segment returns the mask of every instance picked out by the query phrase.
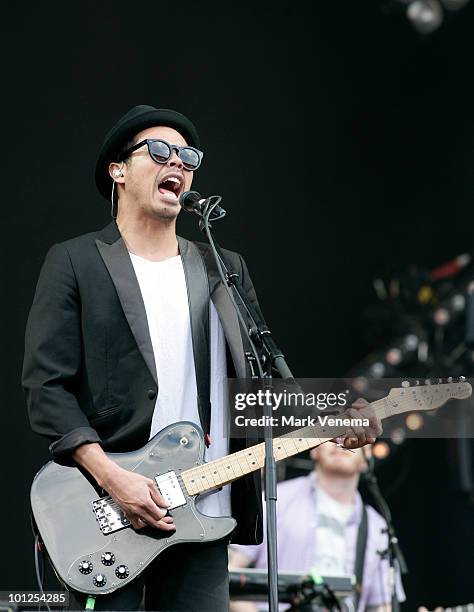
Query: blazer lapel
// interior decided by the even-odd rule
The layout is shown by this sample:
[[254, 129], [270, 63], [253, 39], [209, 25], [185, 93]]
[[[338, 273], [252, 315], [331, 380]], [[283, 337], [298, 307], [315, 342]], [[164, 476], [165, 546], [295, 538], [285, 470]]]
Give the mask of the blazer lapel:
[[[211, 299], [217, 311], [232, 357], [237, 377], [248, 377], [246, 364], [244, 343], [238, 318], [226, 288], [222, 283], [212, 255], [207, 249], [199, 249], [199, 245], [178, 236], [178, 244], [184, 267], [190, 313], [191, 329], [198, 395], [197, 399], [201, 425], [205, 433], [209, 433], [211, 412], [210, 397], [210, 352], [209, 299]], [[136, 275], [128, 251], [114, 220], [101, 233], [96, 241], [96, 245], [113, 282], [123, 310], [138, 347], [150, 372], [158, 386], [156, 367], [145, 307]]]
[[158, 385], [156, 368], [152, 344], [149, 332], [148, 323], [144, 304], [140, 289], [128, 251], [115, 222], [111, 222], [103, 231], [99, 239], [95, 241], [100, 254], [108, 270], [118, 295], [123, 310], [138, 347], [152, 376]]
[[210, 430], [211, 409], [210, 398], [210, 320], [209, 301], [210, 297], [208, 276], [202, 255], [195, 244], [179, 236], [178, 243], [184, 269], [188, 298], [196, 379], [198, 398], [198, 407], [201, 424], [205, 434], [209, 434]]
[[227, 290], [223, 284], [216, 266], [215, 259], [209, 249], [201, 248], [200, 251], [204, 260], [208, 275], [210, 290], [210, 297], [217, 311], [229, 347], [237, 377], [242, 378], [248, 376], [244, 351], [243, 334], [241, 334], [240, 324], [234, 307]]

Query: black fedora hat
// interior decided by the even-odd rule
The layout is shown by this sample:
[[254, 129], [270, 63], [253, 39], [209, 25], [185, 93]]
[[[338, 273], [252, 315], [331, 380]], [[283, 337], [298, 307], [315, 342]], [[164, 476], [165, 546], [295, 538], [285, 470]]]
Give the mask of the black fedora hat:
[[125, 144], [131, 140], [137, 133], [147, 128], [155, 126], [166, 126], [177, 130], [185, 138], [188, 145], [199, 148], [199, 139], [197, 131], [192, 122], [184, 115], [176, 111], [168, 109], [160, 109], [146, 105], [138, 105], [129, 110], [114, 126], [107, 134], [102, 145], [96, 165], [95, 172], [95, 180], [98, 190], [105, 198], [109, 199], [111, 194], [112, 182], [108, 169], [111, 162], [117, 161], [117, 158]]

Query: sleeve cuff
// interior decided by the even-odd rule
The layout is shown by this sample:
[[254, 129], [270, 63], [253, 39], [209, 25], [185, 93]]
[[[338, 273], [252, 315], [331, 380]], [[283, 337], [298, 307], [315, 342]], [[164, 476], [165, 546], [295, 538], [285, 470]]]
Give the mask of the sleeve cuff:
[[93, 428], [84, 426], [86, 427], [79, 427], [69, 432], [50, 444], [49, 449], [52, 455], [53, 459], [59, 463], [66, 464], [72, 464], [71, 456], [75, 449], [79, 446], [86, 443], [101, 443], [101, 439], [97, 433]]

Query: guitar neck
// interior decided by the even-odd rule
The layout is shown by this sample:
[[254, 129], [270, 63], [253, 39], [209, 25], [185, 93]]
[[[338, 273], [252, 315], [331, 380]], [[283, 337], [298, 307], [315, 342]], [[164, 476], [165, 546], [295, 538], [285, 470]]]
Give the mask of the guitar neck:
[[[265, 459], [265, 444], [261, 443], [211, 462], [203, 464], [182, 472], [182, 479], [189, 495], [194, 495], [224, 486], [245, 475], [263, 468]], [[463, 399], [471, 396], [473, 390], [468, 382], [454, 382], [443, 384], [395, 388], [385, 397], [373, 402], [365, 408], [381, 420], [405, 412], [416, 410], [432, 410], [438, 408], [452, 398]], [[338, 432], [338, 427], [328, 426], [324, 423], [304, 427], [285, 436], [273, 439], [273, 451], [276, 462], [315, 447], [336, 437], [345, 435], [348, 427], [344, 424]]]
[[[189, 495], [195, 495], [221, 487], [264, 467], [265, 457], [265, 443], [263, 442], [216, 460], [201, 465], [182, 472], [181, 476]], [[273, 442], [273, 453], [276, 461], [290, 457], [315, 447], [346, 433], [347, 428], [342, 426], [338, 432], [331, 426], [331, 434], [328, 438], [329, 428], [321, 425], [302, 427], [286, 436], [275, 438]], [[382, 419], [392, 415], [393, 407], [387, 402], [387, 398], [373, 402], [370, 406], [378, 417]]]

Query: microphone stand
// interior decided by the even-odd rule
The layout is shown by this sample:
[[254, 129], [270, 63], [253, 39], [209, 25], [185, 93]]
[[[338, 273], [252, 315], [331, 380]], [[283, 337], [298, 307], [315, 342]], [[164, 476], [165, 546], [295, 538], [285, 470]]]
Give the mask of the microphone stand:
[[378, 551], [382, 558], [388, 557], [390, 572], [390, 584], [392, 604], [391, 608], [392, 612], [399, 612], [400, 608], [396, 590], [396, 572], [395, 559], [400, 569], [400, 573], [404, 575], [408, 573], [407, 566], [396, 535], [392, 520], [391, 512], [387, 503], [382, 494], [375, 474], [373, 457], [367, 461], [368, 467], [368, 471], [363, 475], [368, 488], [375, 502], [375, 506], [384, 519], [387, 525], [386, 531], [388, 535], [388, 548], [384, 551]]
[[[277, 347], [261, 315], [253, 305], [240, 281], [238, 274], [227, 266], [220, 248], [213, 238], [209, 221], [213, 211], [219, 204], [222, 198], [218, 196], [212, 196], [207, 199], [202, 211], [194, 210], [201, 218], [199, 225], [200, 229], [206, 236], [211, 247], [221, 279], [227, 290], [243, 329], [247, 335], [252, 352], [246, 354], [253, 377], [260, 379], [266, 389], [271, 388], [272, 373], [272, 366], [278, 371], [282, 379], [293, 382], [294, 378], [286, 362], [283, 354]], [[273, 439], [271, 426], [265, 424], [264, 431], [265, 446], [264, 487], [267, 516], [267, 540], [269, 607], [270, 612], [278, 612], [278, 579], [276, 513], [277, 489], [276, 464], [273, 453]], [[235, 298], [242, 304], [251, 322], [251, 328], [247, 329], [247, 324], [242, 315]], [[264, 409], [265, 423], [271, 423], [272, 407], [265, 403]], [[220, 220], [226, 213], [222, 208], [220, 214], [213, 219]], [[262, 354], [262, 358], [257, 351], [254, 340], [259, 343]], [[266, 367], [266, 372], [263, 371], [262, 362]]]

